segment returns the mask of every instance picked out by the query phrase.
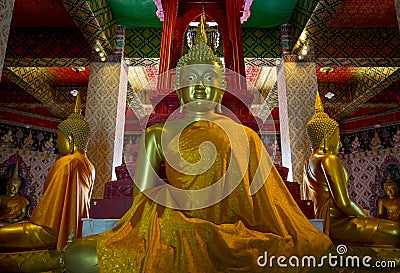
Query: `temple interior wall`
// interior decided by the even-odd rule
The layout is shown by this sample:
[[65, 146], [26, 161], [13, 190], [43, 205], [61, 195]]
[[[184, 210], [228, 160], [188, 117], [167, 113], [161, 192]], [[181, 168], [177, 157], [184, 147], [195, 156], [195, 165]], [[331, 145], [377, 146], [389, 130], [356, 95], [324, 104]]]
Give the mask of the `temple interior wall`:
[[[349, 191], [351, 198], [364, 208], [371, 210], [372, 215], [376, 213], [376, 200], [384, 194], [381, 185], [384, 166], [391, 162], [400, 166], [400, 123], [376, 127], [341, 133], [341, 139], [343, 146], [339, 154], [349, 175]], [[29, 168], [32, 182], [29, 186], [33, 196], [39, 201], [45, 178], [50, 168], [59, 157], [55, 152], [56, 138], [56, 131], [51, 128], [28, 126], [19, 123], [0, 120], [0, 167], [11, 157], [18, 154]], [[127, 164], [134, 164], [136, 160], [137, 147], [142, 132], [133, 130], [125, 133], [124, 138], [124, 159]], [[262, 132], [260, 136], [275, 164], [281, 164], [280, 136], [279, 132]], [[0, 177], [4, 177], [9, 170], [1, 168]], [[0, 188], [5, 189], [5, 179], [0, 181]]]

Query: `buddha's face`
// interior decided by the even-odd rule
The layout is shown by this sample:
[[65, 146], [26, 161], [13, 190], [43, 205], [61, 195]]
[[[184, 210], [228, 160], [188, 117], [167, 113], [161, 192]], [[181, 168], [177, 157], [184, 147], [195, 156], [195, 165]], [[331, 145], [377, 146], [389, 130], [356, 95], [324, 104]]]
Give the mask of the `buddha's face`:
[[389, 198], [393, 198], [393, 197], [397, 196], [398, 190], [397, 184], [395, 183], [387, 183], [389, 184], [385, 184], [384, 187], [386, 193]]
[[8, 194], [12, 196], [16, 194], [17, 194], [21, 184], [21, 181], [16, 179], [12, 179], [7, 182], [7, 190]]
[[57, 130], [57, 142], [56, 147], [61, 155], [66, 155], [70, 153], [71, 151], [71, 144], [67, 137], [59, 130]]
[[223, 92], [222, 88], [223, 84], [223, 78], [221, 69], [218, 63], [213, 61], [205, 61], [203, 62], [197, 61], [195, 62], [188, 62], [181, 67], [179, 77], [179, 88], [177, 93], [180, 99], [181, 103], [183, 103], [187, 109], [200, 112], [213, 110], [216, 104], [221, 102]]
[[342, 146], [342, 144], [340, 140], [339, 129], [340, 128], [336, 128], [335, 132], [333, 134], [329, 139], [328, 137], [327, 143], [327, 147], [326, 147], [330, 152], [334, 154], [338, 154], [339, 150]]

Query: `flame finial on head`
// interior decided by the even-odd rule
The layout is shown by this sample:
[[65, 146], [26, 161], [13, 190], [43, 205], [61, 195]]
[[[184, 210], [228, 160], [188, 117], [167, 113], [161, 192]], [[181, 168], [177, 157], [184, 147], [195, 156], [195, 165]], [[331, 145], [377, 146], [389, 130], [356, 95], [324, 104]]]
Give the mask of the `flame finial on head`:
[[205, 44], [207, 44], [207, 37], [205, 29], [205, 19], [206, 21], [204, 8], [203, 6], [202, 12], [200, 18], [200, 22], [196, 32], [196, 35], [194, 39], [195, 40], [195, 44], [197, 44], [201, 42]]
[[[194, 40], [194, 45], [189, 49], [187, 53], [180, 58], [177, 65], [177, 70], [185, 64], [189, 62], [206, 61], [214, 61], [218, 63], [223, 70], [223, 65], [219, 57], [214, 54], [211, 48], [207, 44], [207, 38], [205, 29], [204, 25], [205, 21], [205, 14], [203, 9], [200, 19], [200, 23], [196, 33], [196, 36]], [[178, 74], [177, 79], [178, 81], [179, 73]]]
[[14, 180], [19, 180], [19, 167], [18, 162], [16, 162], [15, 167], [13, 171], [13, 172], [11, 179]]
[[318, 89], [316, 93], [315, 108], [315, 113], [325, 112], [324, 111], [323, 105], [319, 94], [319, 93]]
[[81, 114], [82, 108], [81, 101], [80, 92], [77, 92], [73, 113], [80, 114]]

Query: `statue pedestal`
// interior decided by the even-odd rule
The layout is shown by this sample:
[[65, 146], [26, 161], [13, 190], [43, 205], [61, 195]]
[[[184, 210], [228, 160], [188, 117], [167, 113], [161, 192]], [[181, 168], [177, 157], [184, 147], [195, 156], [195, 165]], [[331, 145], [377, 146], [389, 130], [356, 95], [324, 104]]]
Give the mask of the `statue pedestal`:
[[[82, 237], [98, 234], [106, 231], [111, 229], [116, 225], [119, 220], [120, 219], [101, 219], [86, 218], [82, 219], [83, 224], [82, 231]], [[323, 219], [310, 219], [310, 222], [321, 231], [323, 230]]]
[[5, 253], [0, 253], [0, 267], [1, 272], [55, 272], [63, 272], [63, 270], [60, 261], [61, 253], [56, 250], [39, 250], [25, 251]]
[[116, 225], [119, 220], [120, 219], [101, 219], [85, 218], [83, 219], [82, 220], [83, 224], [82, 229], [82, 237], [84, 237], [101, 233], [111, 229], [112, 228]]
[[128, 211], [132, 204], [132, 198], [118, 198], [114, 199], [91, 199], [91, 205], [89, 215], [90, 218], [99, 219], [119, 219]]

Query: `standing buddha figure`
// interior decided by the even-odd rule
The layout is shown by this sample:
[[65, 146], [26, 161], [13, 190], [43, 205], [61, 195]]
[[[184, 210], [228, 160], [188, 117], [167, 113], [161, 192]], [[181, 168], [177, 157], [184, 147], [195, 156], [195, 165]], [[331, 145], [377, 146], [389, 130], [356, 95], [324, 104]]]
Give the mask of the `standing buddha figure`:
[[344, 243], [348, 245], [375, 246], [382, 246], [398, 247], [400, 244], [400, 226], [398, 222], [375, 218], [369, 218], [365, 210], [357, 205], [349, 196], [348, 187], [348, 174], [337, 154], [341, 144], [339, 136], [339, 127], [337, 122], [329, 117], [324, 111], [318, 92], [317, 93], [315, 107], [316, 114], [312, 118], [307, 125], [307, 133], [311, 143], [312, 153], [304, 168], [303, 185], [304, 198], [314, 201], [315, 213], [315, 218], [324, 219], [324, 230], [330, 237], [334, 243]]
[[[264, 255], [296, 255], [300, 257], [307, 255], [321, 256], [331, 245], [329, 238], [312, 225], [299, 208], [286, 187], [257, 133], [221, 114], [221, 103], [225, 88], [224, 68], [220, 60], [207, 45], [202, 14], [194, 46], [178, 61], [175, 87], [184, 117], [154, 125], [146, 129], [140, 141], [135, 177], [135, 183], [140, 193], [135, 196], [131, 207], [113, 229], [98, 235], [81, 238], [71, 244], [66, 250], [64, 258], [68, 272], [177, 272], [263, 272], [271, 270], [280, 270], [276, 264], [271, 264], [269, 269], [263, 268]], [[160, 181], [160, 167], [164, 162], [168, 183]], [[305, 268], [290, 268], [288, 272], [304, 272]]]
[[94, 168], [86, 156], [86, 148], [90, 135], [90, 129], [88, 124], [80, 113], [81, 109], [80, 97], [78, 95], [73, 113], [69, 115], [67, 119], [63, 121], [58, 125], [57, 136], [57, 148], [62, 157], [56, 161], [49, 171], [45, 180], [43, 193], [29, 220], [23, 223], [14, 223], [0, 228], [0, 252], [23, 251], [37, 249], [56, 249], [60, 252], [66, 244], [69, 234], [73, 231], [74, 237], [77, 238], [81, 236], [82, 228], [81, 218], [85, 218], [89, 216], [90, 199], [94, 180]]

